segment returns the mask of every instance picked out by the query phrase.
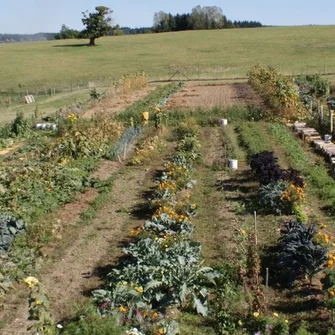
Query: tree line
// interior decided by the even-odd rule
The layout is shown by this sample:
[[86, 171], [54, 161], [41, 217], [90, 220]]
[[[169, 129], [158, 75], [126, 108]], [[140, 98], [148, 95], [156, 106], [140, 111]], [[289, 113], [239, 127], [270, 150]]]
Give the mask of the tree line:
[[35, 34], [0, 34], [0, 43], [12, 43], [21, 42], [40, 41], [53, 40], [55, 36], [55, 33], [37, 33]]
[[227, 19], [220, 7], [214, 6], [206, 6], [202, 7], [199, 5], [192, 9], [191, 13], [179, 14], [174, 15], [161, 11], [154, 14], [152, 30], [155, 32], [168, 32], [172, 31], [195, 30], [220, 29], [237, 28], [263, 27], [261, 23], [257, 21], [234, 21]]
[[42, 33], [30, 35], [12, 34], [0, 34], [0, 43], [8, 42], [31, 41], [58, 39], [66, 39], [89, 38], [89, 46], [94, 46], [96, 39], [102, 36], [109, 35], [107, 36], [130, 34], [140, 34], [156, 32], [156, 33], [163, 32], [191, 30], [216, 29], [237, 28], [262, 27], [262, 23], [255, 21], [231, 21], [224, 15], [222, 9], [216, 6], [206, 6], [202, 7], [199, 5], [192, 9], [191, 13], [173, 15], [162, 11], [154, 13], [153, 24], [152, 28], [134, 28], [115, 26], [111, 25], [112, 19], [109, 15], [113, 13], [108, 7], [102, 6], [95, 7], [96, 12], [90, 13], [87, 11], [82, 13], [83, 15], [82, 22], [85, 27], [82, 31], [72, 29], [63, 24], [59, 33]]

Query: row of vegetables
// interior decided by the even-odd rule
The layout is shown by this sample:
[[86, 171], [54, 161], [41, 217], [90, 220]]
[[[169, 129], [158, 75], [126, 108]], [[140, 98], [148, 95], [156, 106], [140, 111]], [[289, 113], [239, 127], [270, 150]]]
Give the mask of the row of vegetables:
[[[0, 252], [5, 253], [1, 260], [0, 287], [0, 297], [5, 295], [16, 280], [20, 279], [26, 274], [35, 272], [34, 263], [39, 254], [39, 248], [53, 238], [53, 233], [61, 230], [61, 222], [51, 221], [49, 217], [43, 220], [51, 211], [55, 211], [64, 204], [73, 201], [75, 195], [91, 187], [96, 188], [99, 192], [104, 190], [104, 183], [91, 177], [92, 172], [97, 168], [101, 159], [116, 159], [124, 153], [124, 149], [140, 135], [142, 131], [141, 124], [136, 125], [130, 125], [128, 120], [116, 120], [113, 116], [106, 114], [95, 115], [92, 119], [84, 119], [78, 114], [60, 115], [58, 112], [53, 121], [57, 123], [57, 129], [53, 130], [37, 131], [32, 129], [32, 121], [18, 115], [12, 123], [1, 128], [0, 135], [3, 139], [11, 138], [22, 143], [21, 147], [1, 158], [0, 179]], [[180, 86], [176, 85], [165, 86], [151, 92], [149, 100], [146, 96], [144, 105], [149, 109], [153, 104], [161, 104]]]
[[178, 333], [178, 325], [172, 316], [177, 309], [195, 309], [200, 315], [206, 315], [208, 311], [206, 304], [209, 294], [209, 287], [215, 285], [215, 278], [220, 275], [210, 268], [201, 266], [201, 244], [190, 240], [195, 225], [190, 221], [196, 213], [197, 205], [191, 202], [190, 192], [196, 183], [192, 178], [192, 165], [199, 155], [200, 143], [195, 135], [180, 138], [176, 151], [164, 165], [164, 170], [156, 181], [156, 187], [152, 194], [149, 205], [153, 214], [151, 219], [146, 221], [143, 225], [131, 231], [134, 241], [128, 247], [123, 249], [126, 257], [108, 276], [109, 285], [103, 290], [97, 290], [93, 294], [102, 315], [113, 315], [122, 323], [136, 328], [133, 332], [149, 334], [174, 335]]

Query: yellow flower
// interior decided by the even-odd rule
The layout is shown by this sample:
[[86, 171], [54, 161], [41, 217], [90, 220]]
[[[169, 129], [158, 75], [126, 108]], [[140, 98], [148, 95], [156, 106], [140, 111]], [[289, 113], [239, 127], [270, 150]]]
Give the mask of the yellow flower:
[[135, 287], [135, 290], [140, 293], [143, 293], [143, 288], [141, 287]]
[[258, 312], [254, 312], [253, 315], [256, 319], [257, 318], [259, 317], [259, 313]]
[[123, 313], [127, 312], [127, 309], [122, 306], [120, 306], [119, 309], [119, 311]]
[[239, 319], [238, 324], [239, 326], [243, 326], [243, 322], [240, 320]]
[[279, 317], [278, 313], [273, 313], [273, 316], [277, 318]]
[[157, 314], [159, 313], [155, 312], [151, 315], [152, 319], [154, 319], [159, 315]]
[[285, 318], [285, 323], [289, 323], [290, 322], [286, 319]]
[[159, 335], [163, 335], [164, 333], [164, 329], [161, 328], [157, 330], [157, 334]]
[[41, 305], [43, 303], [41, 301], [37, 299], [35, 302], [36, 305]]
[[24, 281], [28, 288], [31, 288], [39, 284], [39, 282], [37, 278], [30, 276], [26, 278], [25, 277]]

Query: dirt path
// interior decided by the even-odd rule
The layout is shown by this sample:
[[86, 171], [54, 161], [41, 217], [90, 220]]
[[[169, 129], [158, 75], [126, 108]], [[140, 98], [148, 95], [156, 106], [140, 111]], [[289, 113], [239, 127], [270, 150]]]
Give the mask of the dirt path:
[[[58, 321], [70, 316], [73, 312], [74, 305], [85, 301], [91, 289], [99, 287], [102, 283], [101, 275], [111, 264], [112, 260], [111, 253], [116, 257], [119, 253], [118, 247], [123, 238], [128, 235], [129, 230], [140, 223], [136, 217], [129, 216], [131, 209], [138, 203], [142, 201], [143, 184], [144, 180], [151, 180], [151, 172], [144, 168], [130, 169], [125, 168], [124, 172], [114, 183], [106, 205], [98, 213], [96, 218], [87, 226], [82, 227], [69, 247], [61, 254], [59, 259], [54, 260], [52, 256], [38, 277], [45, 287], [50, 301], [54, 319]], [[12, 323], [2, 330], [4, 334], [12, 335], [25, 334], [26, 321], [28, 316], [27, 300], [24, 298], [24, 304], [17, 306], [16, 318]]]
[[225, 108], [234, 105], [262, 105], [262, 101], [249, 84], [245, 83], [237, 83], [233, 84], [209, 85], [190, 86], [186, 86], [171, 99], [167, 106], [168, 109], [178, 108], [179, 109], [187, 109], [199, 107], [206, 108], [211, 108], [217, 106]]
[[74, 302], [78, 303], [88, 291], [99, 286], [101, 282], [99, 275], [96, 271], [97, 267], [104, 266], [101, 263], [109, 264], [111, 260], [108, 255], [110, 249], [117, 249], [120, 242], [132, 225], [137, 224], [136, 220], [129, 219], [128, 210], [141, 199], [141, 184], [147, 172], [143, 170], [132, 170], [115, 181], [106, 206], [100, 210], [97, 217], [90, 225], [83, 228], [71, 247], [67, 249], [63, 257], [50, 267], [46, 272], [41, 275], [41, 280], [46, 287], [52, 308], [54, 319], [59, 320], [70, 316], [72, 307]]

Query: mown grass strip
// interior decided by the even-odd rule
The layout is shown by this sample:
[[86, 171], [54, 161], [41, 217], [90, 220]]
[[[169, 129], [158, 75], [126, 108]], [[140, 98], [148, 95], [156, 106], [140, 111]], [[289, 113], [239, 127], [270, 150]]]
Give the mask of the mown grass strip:
[[247, 122], [237, 126], [236, 130], [239, 134], [240, 141], [242, 145], [246, 148], [249, 159], [253, 155], [259, 152], [266, 151], [266, 150], [271, 151], [272, 149], [271, 143], [268, 140], [262, 128], [259, 124], [251, 122]]
[[[315, 161], [311, 160], [310, 158], [303, 148], [300, 140], [296, 139], [290, 130], [286, 126], [279, 124], [271, 124], [266, 127], [280, 147], [281, 146], [284, 150], [291, 163], [292, 167], [301, 170], [303, 174], [307, 177], [311, 187], [313, 188], [313, 192], [322, 200], [326, 201], [328, 206], [332, 206], [335, 205], [335, 181], [328, 173], [327, 169], [322, 165], [316, 165]], [[335, 215], [335, 210], [330, 210], [328, 214]]]

